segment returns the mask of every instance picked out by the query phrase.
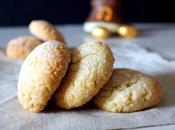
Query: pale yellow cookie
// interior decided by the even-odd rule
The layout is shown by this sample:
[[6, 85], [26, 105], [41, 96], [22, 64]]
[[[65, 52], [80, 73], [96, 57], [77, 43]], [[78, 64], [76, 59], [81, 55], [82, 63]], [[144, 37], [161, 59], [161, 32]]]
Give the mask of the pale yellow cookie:
[[159, 83], [151, 77], [140, 72], [128, 69], [114, 69], [113, 73], [110, 79], [94, 98], [94, 103], [100, 108], [107, 111], [112, 112], [132, 112], [137, 111], [148, 108], [153, 107], [159, 104], [160, 103], [161, 95], [161, 91]]
[[114, 58], [112, 53], [110, 49], [106, 44], [99, 42], [91, 42], [82, 45], [77, 48], [73, 48], [71, 51], [71, 59], [68, 70], [60, 86], [55, 93], [55, 101], [57, 106], [61, 108], [68, 109], [79, 107], [83, 105], [93, 98], [108, 80], [112, 73], [113, 69]]
[[55, 40], [65, 43], [65, 41], [63, 35], [61, 33], [55, 26], [48, 22], [43, 20], [36, 20], [32, 21], [29, 25], [29, 29], [32, 34], [38, 38], [44, 41], [53, 40]]
[[34, 48], [42, 43], [41, 41], [32, 36], [22, 36], [18, 37], [9, 41], [9, 42], [6, 49], [6, 53], [9, 58], [16, 59], [25, 59], [25, 58]]
[[40, 45], [33, 50], [28, 56], [25, 60], [21, 68], [21, 69], [18, 81], [18, 98], [23, 108], [29, 110], [29, 111], [38, 112], [44, 109], [47, 104], [48, 101], [59, 85], [62, 79], [66, 72], [68, 66], [69, 60], [69, 54], [67, 46], [63, 43], [62, 43], [55, 41], [49, 41]]

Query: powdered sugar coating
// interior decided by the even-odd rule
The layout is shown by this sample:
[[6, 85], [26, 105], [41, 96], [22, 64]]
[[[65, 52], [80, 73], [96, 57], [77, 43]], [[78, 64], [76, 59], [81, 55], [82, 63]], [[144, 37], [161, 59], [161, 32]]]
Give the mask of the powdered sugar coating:
[[72, 49], [71, 52], [71, 60], [67, 73], [64, 78], [60, 86], [55, 93], [55, 99], [57, 106], [65, 109], [69, 109], [79, 107], [83, 105], [93, 98], [103, 86], [106, 83], [110, 76], [112, 72], [113, 68], [114, 58], [110, 49], [106, 44], [99, 42], [91, 42], [82, 45], [77, 48]]
[[114, 69], [113, 73], [110, 79], [94, 98], [94, 103], [100, 108], [107, 111], [114, 112], [131, 112], [138, 111], [143, 109], [152, 107], [157, 105], [160, 103], [161, 93], [160, 86], [158, 82], [151, 77], [140, 72], [128, 69]]
[[24, 109], [28, 109], [29, 111], [38, 112], [44, 109], [45, 105], [46, 106], [48, 101], [59, 85], [62, 79], [66, 72], [68, 66], [69, 60], [69, 52], [67, 46], [63, 43], [62, 43], [55, 41], [48, 41], [37, 47], [31, 52], [24, 62], [21, 68], [21, 69], [18, 82], [18, 98], [20, 102]]

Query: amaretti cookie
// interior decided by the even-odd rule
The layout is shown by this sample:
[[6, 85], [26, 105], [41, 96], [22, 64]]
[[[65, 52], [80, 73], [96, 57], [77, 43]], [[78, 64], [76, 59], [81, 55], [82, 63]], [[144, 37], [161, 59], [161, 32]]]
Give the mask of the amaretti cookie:
[[6, 49], [6, 53], [9, 58], [16, 59], [25, 59], [25, 58], [34, 48], [42, 43], [41, 41], [32, 36], [20, 36], [16, 38], [9, 41], [9, 42]]
[[53, 40], [55, 40], [65, 43], [65, 41], [63, 35], [61, 33], [55, 26], [48, 22], [43, 20], [33, 20], [29, 25], [29, 29], [32, 34], [38, 38], [44, 41]]
[[110, 79], [94, 98], [94, 103], [100, 108], [107, 111], [112, 112], [132, 112], [137, 111], [148, 108], [153, 107], [159, 104], [160, 103], [161, 95], [161, 91], [159, 83], [151, 77], [140, 72], [128, 69], [114, 69], [113, 73]]
[[55, 101], [57, 106], [64, 109], [69, 109], [79, 107], [83, 105], [93, 98], [108, 80], [112, 73], [113, 69], [114, 58], [112, 53], [109, 47], [105, 44], [101, 42], [92, 42], [81, 45], [77, 48], [73, 48], [71, 51], [71, 59], [68, 70], [60, 85], [60, 86], [55, 93]]
[[44, 109], [47, 104], [48, 101], [59, 85], [62, 79], [66, 72], [68, 66], [69, 60], [69, 51], [67, 47], [64, 43], [62, 43], [55, 41], [49, 41], [40, 45], [33, 50], [28, 56], [25, 60], [21, 68], [19, 77], [18, 82], [18, 98], [20, 102], [24, 109], [35, 112], [38, 112]]

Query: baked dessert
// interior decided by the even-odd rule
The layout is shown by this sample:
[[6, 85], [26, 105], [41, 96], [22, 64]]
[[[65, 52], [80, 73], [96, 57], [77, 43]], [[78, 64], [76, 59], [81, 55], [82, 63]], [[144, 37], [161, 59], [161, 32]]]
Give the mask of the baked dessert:
[[10, 40], [7, 46], [6, 51], [7, 56], [12, 59], [21, 59], [21, 60], [25, 59], [25, 58], [34, 48], [42, 43], [41, 41], [36, 38], [32, 36], [20, 36], [14, 39]]
[[96, 106], [106, 111], [113, 112], [133, 112], [137, 111], [156, 106], [160, 103], [161, 97], [161, 91], [159, 83], [154, 79], [152, 77], [134, 70], [126, 69], [114, 69], [113, 73], [110, 79], [94, 98], [94, 102]]
[[29, 25], [29, 29], [32, 34], [43, 41], [54, 40], [65, 43], [65, 41], [63, 35], [61, 33], [55, 26], [48, 22], [43, 20], [33, 20]]
[[83, 44], [77, 48], [75, 48], [71, 49], [71, 59], [67, 73], [64, 78], [60, 85], [60, 86], [55, 93], [55, 101], [57, 106], [64, 109], [69, 109], [79, 107], [83, 105], [93, 98], [108, 80], [110, 77], [112, 73], [113, 69], [114, 58], [112, 53], [110, 49], [105, 43], [99, 42], [88, 42], [90, 43]]
[[47, 103], [59, 85], [66, 72], [68, 66], [69, 60], [69, 51], [66, 45], [66, 44], [56, 41], [49, 41], [40, 45], [33, 50], [24, 61], [20, 71], [18, 82], [18, 98], [23, 108], [33, 112], [39, 112], [43, 110], [47, 104]]

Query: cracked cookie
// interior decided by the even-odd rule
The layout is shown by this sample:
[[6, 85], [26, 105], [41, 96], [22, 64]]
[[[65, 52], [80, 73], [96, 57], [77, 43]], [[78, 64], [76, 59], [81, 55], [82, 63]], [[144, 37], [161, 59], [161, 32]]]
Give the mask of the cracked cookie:
[[29, 29], [32, 34], [43, 41], [54, 40], [65, 43], [65, 41], [63, 35], [61, 33], [55, 26], [48, 22], [43, 20], [36, 20], [32, 21], [29, 25]]
[[114, 58], [112, 53], [109, 47], [105, 44], [101, 42], [91, 42], [82, 45], [77, 48], [73, 48], [71, 51], [71, 59], [68, 70], [60, 85], [60, 86], [55, 93], [55, 101], [57, 106], [64, 109], [69, 109], [79, 107], [83, 105], [93, 98], [108, 80], [110, 77], [112, 73], [113, 69]]
[[140, 72], [128, 69], [114, 69], [112, 76], [102, 89], [99, 92], [95, 97], [94, 100], [95, 105], [104, 110], [111, 112], [132, 112], [137, 111], [156, 106], [160, 103], [161, 95], [161, 91], [159, 83], [151, 77]]
[[35, 112], [38, 112], [44, 109], [47, 104], [48, 101], [59, 85], [66, 72], [68, 66], [69, 60], [69, 51], [67, 47], [64, 43], [62, 43], [55, 41], [49, 41], [40, 45], [33, 50], [28, 56], [25, 60], [21, 68], [18, 81], [18, 98], [20, 102], [24, 109]]
[[25, 59], [25, 58], [34, 48], [42, 43], [41, 41], [32, 36], [22, 36], [18, 37], [14, 39], [10, 40], [7, 46], [6, 53], [9, 58], [14, 59]]

